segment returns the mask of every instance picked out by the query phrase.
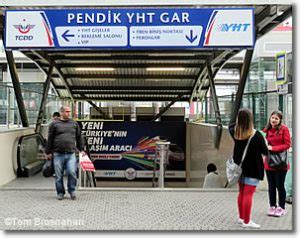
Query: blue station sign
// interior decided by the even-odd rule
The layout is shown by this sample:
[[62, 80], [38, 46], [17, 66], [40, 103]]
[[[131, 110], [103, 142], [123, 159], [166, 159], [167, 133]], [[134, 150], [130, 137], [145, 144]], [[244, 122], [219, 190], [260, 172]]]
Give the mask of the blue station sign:
[[220, 48], [228, 47], [245, 48], [252, 48], [254, 44], [254, 15], [253, 8], [206, 8], [200, 9], [196, 8], [134, 9], [125, 9], [72, 9], [32, 10], [28, 11], [20, 10], [7, 10], [5, 13], [5, 40], [4, 44], [7, 49], [30, 49], [35, 48], [50, 49], [114, 48], [124, 49], [191, 48], [205, 48], [209, 47]]

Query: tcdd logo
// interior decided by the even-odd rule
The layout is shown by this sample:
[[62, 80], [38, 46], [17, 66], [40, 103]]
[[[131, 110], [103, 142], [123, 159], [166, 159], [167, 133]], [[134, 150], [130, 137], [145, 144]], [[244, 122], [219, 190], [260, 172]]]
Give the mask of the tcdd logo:
[[135, 169], [133, 168], [127, 168], [125, 171], [125, 178], [128, 180], [134, 180], [136, 177], [137, 173]]
[[30, 32], [30, 30], [34, 28], [35, 26], [36, 25], [27, 24], [25, 19], [23, 19], [23, 23], [17, 24], [19, 25], [14, 25], [15, 28], [22, 34], [26, 34]]
[[18, 35], [16, 37], [17, 42], [18, 41], [29, 41], [33, 40], [33, 36], [31, 35], [28, 36], [24, 35], [26, 36]]
[[250, 25], [249, 23], [244, 23], [246, 24], [222, 24], [218, 26], [218, 30], [224, 32], [235, 32], [246, 31], [247, 29]]
[[36, 26], [34, 25], [33, 25], [26, 23], [26, 19], [23, 19], [23, 23], [17, 24], [19, 25], [14, 25], [14, 26], [18, 31], [21, 35], [16, 35], [16, 40], [23, 41], [30, 41], [34, 38], [33, 37], [32, 35], [27, 35], [31, 30], [32, 29]]

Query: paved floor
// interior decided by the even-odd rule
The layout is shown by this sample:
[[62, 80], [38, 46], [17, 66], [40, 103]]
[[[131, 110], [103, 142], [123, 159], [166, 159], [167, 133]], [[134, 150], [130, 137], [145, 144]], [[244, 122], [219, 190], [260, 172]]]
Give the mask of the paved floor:
[[[176, 189], [169, 188], [164, 190], [149, 188], [107, 188], [79, 189], [77, 200], [73, 201], [68, 196], [62, 201], [56, 200], [54, 185], [54, 178], [45, 178], [40, 174], [27, 178], [19, 178], [0, 188], [0, 229], [9, 230], [124, 230], [145, 230], [149, 231], [162, 230], [173, 231], [184, 230], [189, 231], [194, 230], [198, 231], [217, 230], [245, 230], [236, 223], [237, 217], [237, 209], [236, 204], [237, 190], [208, 190], [180, 188]], [[291, 231], [293, 227], [292, 205], [287, 205], [288, 214], [284, 217], [278, 218], [265, 216], [268, 208], [268, 201], [267, 192], [259, 190], [255, 195], [253, 209], [253, 220], [262, 225], [261, 230], [275, 231], [279, 230], [286, 231]]]
[[[67, 196], [62, 202], [55, 199], [55, 190], [47, 189], [25, 189], [1, 188], [0, 193], [0, 229], [7, 230], [127, 230], [163, 230], [172, 231], [184, 230], [188, 231], [193, 230], [245, 230], [236, 223], [237, 218], [236, 201], [237, 192], [225, 190], [219, 191], [192, 191], [184, 190], [153, 191], [146, 189], [142, 191], [113, 191], [102, 189], [78, 191], [78, 198], [74, 201]], [[275, 231], [280, 230], [292, 231], [292, 205], [287, 205], [288, 214], [282, 218], [267, 217], [266, 213], [268, 206], [267, 191], [260, 191], [255, 194], [253, 210], [253, 220], [262, 226], [261, 230]]]
[[[37, 175], [29, 177], [21, 177], [12, 181], [8, 183], [3, 186], [5, 188], [9, 188], [20, 189], [29, 188], [50, 189], [54, 189], [55, 178], [53, 177], [47, 178], [43, 177], [41, 173], [38, 173]], [[98, 180], [97, 183], [97, 187], [130, 187], [151, 188], [152, 186], [152, 182], [151, 180], [147, 181], [121, 181], [123, 182], [115, 181], [110, 181]], [[166, 181], [168, 182], [165, 182], [165, 187], [170, 187], [183, 188], [188, 186], [185, 182], [173, 182], [175, 181], [170, 182]], [[200, 182], [196, 182], [189, 185], [191, 187], [200, 187], [201, 183]], [[67, 180], [65, 176], [65, 184]]]
[[[9, 188], [17, 190], [20, 189], [24, 189], [28, 188], [29, 189], [33, 188], [42, 189], [55, 189], [55, 179], [56, 178], [52, 177], [47, 178], [43, 177], [42, 173], [38, 173], [37, 175], [29, 177], [20, 177], [0, 187], [0, 189], [3, 188], [9, 189]], [[67, 180], [67, 179], [65, 176], [64, 178], [65, 184]]]

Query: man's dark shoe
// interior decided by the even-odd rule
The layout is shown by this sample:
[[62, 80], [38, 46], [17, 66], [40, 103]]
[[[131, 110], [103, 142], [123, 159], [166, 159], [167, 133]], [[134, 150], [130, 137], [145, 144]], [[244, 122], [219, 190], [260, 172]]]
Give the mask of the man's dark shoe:
[[72, 193], [71, 192], [70, 197], [72, 200], [76, 200], [76, 194], [75, 193]]
[[63, 200], [64, 196], [63, 194], [58, 194], [57, 197], [58, 200]]

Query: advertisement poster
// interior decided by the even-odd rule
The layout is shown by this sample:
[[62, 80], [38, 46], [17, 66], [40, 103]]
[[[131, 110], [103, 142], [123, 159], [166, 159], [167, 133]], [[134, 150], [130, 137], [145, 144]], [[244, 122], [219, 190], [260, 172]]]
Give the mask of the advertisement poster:
[[276, 83], [277, 85], [284, 84], [286, 81], [286, 55], [285, 53], [281, 53], [276, 55]]
[[169, 148], [168, 155], [166, 162], [166, 178], [185, 178], [185, 140], [186, 128], [184, 122], [123, 122], [101, 121], [78, 121], [82, 131], [82, 134], [85, 138], [90, 151], [91, 157], [96, 169], [95, 173], [96, 177], [115, 178], [122, 178], [128, 180], [133, 180], [137, 178], [152, 178], [156, 146], [156, 141], [165, 140], [171, 143]]

